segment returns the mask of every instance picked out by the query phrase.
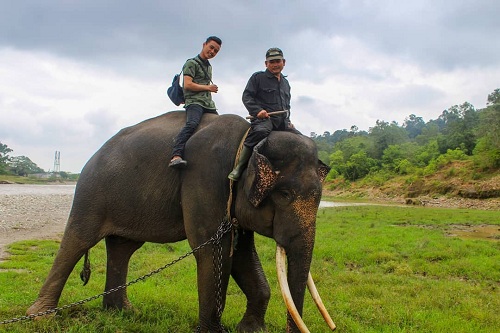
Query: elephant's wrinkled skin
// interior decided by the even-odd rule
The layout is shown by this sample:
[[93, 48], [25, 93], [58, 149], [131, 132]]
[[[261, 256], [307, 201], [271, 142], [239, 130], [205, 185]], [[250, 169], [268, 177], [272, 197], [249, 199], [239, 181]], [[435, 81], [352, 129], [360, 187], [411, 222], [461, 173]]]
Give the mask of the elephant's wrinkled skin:
[[[146, 242], [168, 243], [188, 239], [190, 246], [195, 247], [212, 237], [225, 214], [229, 191], [228, 175], [233, 167], [236, 152], [241, 139], [249, 125], [243, 118], [233, 115], [205, 115], [197, 131], [187, 143], [185, 157], [189, 164], [184, 171], [168, 168], [169, 155], [176, 135], [185, 122], [185, 112], [170, 112], [122, 130], [102, 146], [86, 164], [76, 187], [73, 204], [63, 239], [51, 270], [34, 304], [28, 309], [28, 313], [34, 313], [56, 307], [67, 278], [80, 258], [92, 247], [105, 237], [108, 256], [105, 290], [125, 284], [130, 256]], [[240, 181], [236, 183], [233, 216], [237, 218], [240, 228], [237, 247], [230, 258], [231, 233], [225, 234], [222, 240], [223, 267], [222, 290], [224, 303], [230, 274], [247, 297], [247, 309], [237, 328], [238, 332], [256, 332], [265, 329], [264, 317], [270, 296], [270, 290], [254, 246], [254, 232], [272, 238], [287, 251], [288, 277], [293, 300], [301, 313], [314, 242], [316, 215], [321, 193], [321, 182], [328, 168], [318, 161], [314, 141], [304, 136], [283, 132], [273, 132], [259, 149], [259, 153], [254, 152]], [[219, 332], [220, 323], [216, 316], [214, 272], [212, 247], [208, 246], [196, 252], [199, 301], [199, 324], [202, 332]], [[104, 296], [103, 303], [105, 307], [123, 309], [131, 306], [126, 294], [126, 289]], [[289, 315], [286, 331], [298, 332]]]

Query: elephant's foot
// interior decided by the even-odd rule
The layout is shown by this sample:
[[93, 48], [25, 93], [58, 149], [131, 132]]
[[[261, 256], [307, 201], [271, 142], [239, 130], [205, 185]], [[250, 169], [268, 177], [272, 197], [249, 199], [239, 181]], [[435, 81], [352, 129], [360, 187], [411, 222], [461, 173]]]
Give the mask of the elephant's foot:
[[38, 316], [32, 318], [36, 320], [38, 319], [45, 318], [49, 317], [54, 314], [54, 312], [49, 313], [51, 314], [42, 315], [37, 315], [37, 314], [43, 313], [49, 310], [53, 309], [57, 307], [57, 303], [53, 302], [48, 302], [38, 299], [27, 309], [26, 314], [27, 315], [36, 315]]
[[103, 302], [103, 308], [111, 310], [123, 310], [127, 311], [130, 310], [134, 310], [134, 307], [131, 302], [127, 299], [115, 300], [117, 299], [104, 299]]
[[267, 329], [266, 325], [260, 320], [251, 317], [247, 317], [245, 316], [238, 324], [235, 330], [239, 333], [254, 333], [258, 332], [260, 333], [264, 332], [268, 332]]

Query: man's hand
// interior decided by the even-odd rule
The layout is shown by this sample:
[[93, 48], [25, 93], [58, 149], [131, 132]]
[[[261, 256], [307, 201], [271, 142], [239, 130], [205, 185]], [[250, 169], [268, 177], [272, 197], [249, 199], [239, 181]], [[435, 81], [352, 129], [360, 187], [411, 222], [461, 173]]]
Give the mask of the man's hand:
[[208, 91], [212, 92], [213, 93], [217, 93], [218, 91], [218, 86], [214, 84], [210, 85], [208, 85]]
[[265, 110], [261, 110], [257, 115], [257, 118], [260, 119], [266, 119], [270, 117], [268, 114], [269, 113]]

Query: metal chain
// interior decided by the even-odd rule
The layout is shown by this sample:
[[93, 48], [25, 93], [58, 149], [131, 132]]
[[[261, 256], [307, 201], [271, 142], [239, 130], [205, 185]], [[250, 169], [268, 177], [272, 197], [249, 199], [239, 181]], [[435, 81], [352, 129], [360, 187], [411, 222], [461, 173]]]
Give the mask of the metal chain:
[[[177, 263], [211, 243], [216, 244], [220, 247], [220, 240], [224, 234], [230, 231], [232, 227], [227, 218], [224, 218], [222, 222], [219, 226], [214, 236], [185, 254], [169, 263], [151, 272], [140, 277], [125, 284], [106, 291], [100, 294], [89, 297], [76, 302], [37, 313], [10, 319], [8, 320], [0, 321], [0, 325], [23, 321], [36, 318], [37, 317], [45, 316], [63, 310], [92, 301], [106, 295], [116, 292], [152, 276]], [[221, 290], [218, 291], [219, 296], [217, 298], [221, 297]], [[217, 308], [219, 314], [219, 307], [218, 309]]]
[[215, 289], [215, 295], [216, 311], [217, 319], [220, 320], [222, 315], [222, 248], [221, 241], [222, 236], [214, 238], [213, 249], [213, 261], [214, 267]]

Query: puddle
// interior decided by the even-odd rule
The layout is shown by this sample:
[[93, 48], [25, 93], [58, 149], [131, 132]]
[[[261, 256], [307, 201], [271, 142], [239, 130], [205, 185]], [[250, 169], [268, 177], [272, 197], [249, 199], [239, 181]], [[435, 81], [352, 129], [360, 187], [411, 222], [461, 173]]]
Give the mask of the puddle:
[[369, 205], [368, 203], [360, 203], [344, 202], [340, 202], [324, 201], [320, 201], [319, 208], [336, 207], [350, 206], [354, 206]]
[[481, 240], [496, 241], [500, 241], [500, 225], [479, 225], [475, 226], [467, 225], [451, 225], [447, 232], [447, 236], [452, 237], [457, 237], [462, 239], [471, 240]]

